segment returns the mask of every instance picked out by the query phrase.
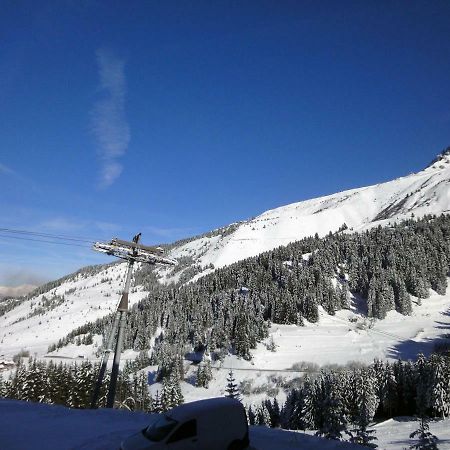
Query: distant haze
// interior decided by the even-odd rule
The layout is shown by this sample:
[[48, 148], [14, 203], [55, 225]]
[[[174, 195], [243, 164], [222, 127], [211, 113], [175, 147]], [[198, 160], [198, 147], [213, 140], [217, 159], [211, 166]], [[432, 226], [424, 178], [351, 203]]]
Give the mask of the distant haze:
[[0, 286], [0, 298], [11, 297], [19, 297], [27, 294], [33, 290], [38, 286], [36, 285], [24, 284], [24, 285], [12, 287], [8, 286]]
[[0, 264], [0, 289], [13, 288], [18, 288], [20, 289], [27, 286], [31, 286], [33, 287], [41, 285], [49, 281], [49, 277], [44, 275], [45, 274], [38, 269], [30, 268], [26, 266]]

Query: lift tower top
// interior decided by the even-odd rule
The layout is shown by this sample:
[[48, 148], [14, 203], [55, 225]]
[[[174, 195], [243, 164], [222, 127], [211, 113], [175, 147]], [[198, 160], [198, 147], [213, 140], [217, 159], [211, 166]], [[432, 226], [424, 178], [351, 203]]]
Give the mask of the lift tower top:
[[175, 265], [176, 261], [163, 257], [164, 250], [160, 247], [146, 246], [138, 243], [140, 233], [135, 236], [136, 242], [131, 242], [113, 238], [109, 243], [95, 242], [93, 246], [93, 250], [97, 251], [129, 261], [153, 264]]

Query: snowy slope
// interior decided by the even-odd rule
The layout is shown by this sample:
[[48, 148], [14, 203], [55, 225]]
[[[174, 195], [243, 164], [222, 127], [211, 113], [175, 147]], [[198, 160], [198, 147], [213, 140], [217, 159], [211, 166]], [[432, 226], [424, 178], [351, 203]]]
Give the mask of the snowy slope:
[[[216, 268], [221, 267], [312, 235], [316, 233], [320, 236], [336, 231], [345, 223], [352, 231], [359, 231], [375, 226], [408, 218], [413, 214], [417, 218], [430, 214], [439, 214], [450, 211], [450, 148], [441, 154], [439, 159], [422, 171], [381, 184], [350, 190], [327, 196], [288, 205], [267, 211], [252, 219], [235, 226], [233, 232], [211, 237], [201, 237], [171, 250], [170, 257], [177, 258], [184, 256], [192, 257], [196, 264], [205, 269], [194, 278], [213, 271], [207, 267], [211, 264]], [[173, 277], [171, 268], [159, 269], [167, 280], [177, 280], [179, 273]]]
[[[178, 277], [195, 264], [204, 269], [197, 277], [214, 270], [211, 265], [219, 267], [317, 232], [320, 236], [336, 230], [345, 222], [350, 229], [359, 230], [408, 217], [450, 211], [450, 149], [441, 155], [441, 159], [422, 171], [390, 182], [284, 206], [267, 212], [247, 222], [236, 224], [171, 248], [169, 256], [175, 258], [185, 257], [186, 265], [176, 268], [176, 276], [160, 268], [165, 280]], [[309, 362], [318, 364], [345, 363], [350, 360], [369, 362], [375, 357], [383, 358], [412, 357], [422, 350], [428, 353], [435, 338], [442, 333], [442, 323], [449, 327], [450, 295], [440, 296], [433, 293], [421, 306], [415, 305], [413, 316], [404, 317], [391, 310], [386, 319], [373, 325], [380, 332], [365, 331], [365, 320], [355, 308], [351, 311], [341, 311], [333, 318], [322, 312], [320, 322], [303, 327], [287, 326], [273, 326], [270, 331], [278, 348], [276, 353], [269, 352], [261, 343], [253, 353], [253, 368], [287, 369], [296, 363]], [[48, 345], [54, 343], [75, 328], [104, 316], [113, 311], [119, 299], [125, 271], [125, 263], [105, 267], [94, 275], [76, 274], [49, 291], [23, 302], [0, 318], [0, 358], [10, 358], [22, 349], [29, 351], [30, 355], [44, 356]], [[97, 338], [92, 346], [68, 346], [57, 353], [63, 357], [93, 357], [100, 343]], [[226, 371], [219, 371], [211, 390], [204, 396], [219, 394], [225, 383]], [[64, 297], [63, 303], [56, 302], [42, 313], [37, 314], [44, 298]], [[147, 295], [138, 285], [130, 292], [130, 303], [134, 304]], [[234, 367], [251, 368], [247, 362], [233, 359], [227, 362]], [[255, 375], [250, 372], [235, 373], [238, 380]], [[197, 389], [187, 384], [186, 393], [190, 399], [190, 389]], [[260, 380], [267, 380], [267, 376], [260, 376]]]
[[[9, 356], [13, 355], [24, 349], [39, 356], [45, 354], [49, 345], [66, 336], [68, 332], [88, 322], [93, 321], [110, 313], [116, 308], [126, 271], [126, 264], [123, 263], [106, 268], [94, 276], [84, 277], [81, 273], [45, 293], [24, 301], [17, 307], [0, 317], [0, 355]], [[54, 301], [55, 307], [46, 307], [43, 313], [38, 313], [42, 307], [43, 297], [49, 300], [56, 296], [65, 298], [63, 302]], [[146, 293], [137, 288], [136, 292], [130, 292], [130, 306], [145, 297]]]
[[[101, 409], [97, 410], [78, 410], [57, 406], [8, 400], [0, 400], [0, 438], [1, 448], [5, 450], [76, 450], [107, 450], [119, 448], [121, 441], [149, 424], [155, 415], [133, 412]], [[325, 450], [340, 449], [352, 449], [365, 448], [347, 443], [328, 440], [303, 433], [263, 427], [250, 427], [250, 449], [254, 450], [321, 449]], [[409, 437], [410, 433], [417, 428], [417, 422], [410, 418], [395, 418], [375, 426], [378, 448], [389, 450], [407, 448], [413, 442]], [[450, 420], [430, 423], [430, 430], [440, 439], [438, 445], [441, 450], [450, 449]]]

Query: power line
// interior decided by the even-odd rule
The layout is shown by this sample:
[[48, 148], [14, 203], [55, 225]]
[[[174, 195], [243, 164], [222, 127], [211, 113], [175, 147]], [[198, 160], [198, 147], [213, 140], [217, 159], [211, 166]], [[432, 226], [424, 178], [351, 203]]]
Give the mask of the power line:
[[81, 242], [92, 243], [100, 239], [93, 239], [73, 236], [60, 234], [55, 234], [25, 230], [14, 229], [8, 228], [0, 228], [0, 232], [6, 233], [19, 234], [35, 236], [40, 237], [49, 238], [61, 240], [76, 241]]
[[75, 246], [85, 248], [90, 248], [90, 246], [86, 245], [79, 244], [67, 242], [50, 241], [50, 240], [37, 239], [29, 238], [21, 236], [12, 236], [4, 235], [0, 234], [0, 238], [11, 239], [30, 241], [37, 242], [60, 245], [73, 246]]

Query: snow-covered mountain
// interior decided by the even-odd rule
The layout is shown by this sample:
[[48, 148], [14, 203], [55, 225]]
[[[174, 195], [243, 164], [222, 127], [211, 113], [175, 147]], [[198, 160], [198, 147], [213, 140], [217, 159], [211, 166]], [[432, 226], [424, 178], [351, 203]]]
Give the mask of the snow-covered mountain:
[[[335, 232], [345, 223], [350, 230], [359, 231], [379, 225], [385, 225], [390, 222], [399, 221], [413, 216], [418, 218], [428, 214], [438, 214], [450, 212], [450, 147], [437, 156], [435, 160], [422, 171], [384, 183], [345, 191], [339, 193], [291, 204], [267, 211], [256, 217], [241, 223], [237, 223], [172, 248], [169, 254], [173, 258], [183, 258], [190, 263], [185, 270], [195, 264], [197, 268], [196, 278], [218, 268], [315, 234], [323, 236], [330, 232]], [[166, 280], [177, 280], [182, 273], [180, 267], [173, 269], [160, 269]]]
[[[350, 230], [358, 231], [411, 217], [450, 212], [450, 147], [424, 170], [386, 183], [355, 189], [270, 210], [253, 219], [216, 230], [202, 236], [176, 243], [169, 247], [168, 256], [180, 260], [175, 269], [157, 268], [161, 281], [179, 280], [188, 281], [206, 274], [218, 268], [316, 233], [320, 236], [342, 229], [344, 222]], [[42, 355], [46, 354], [48, 346], [62, 338], [75, 328], [109, 314], [114, 310], [119, 297], [125, 273], [125, 264], [114, 264], [101, 267], [83, 269], [78, 272], [59, 281], [48, 284], [25, 299], [5, 300], [0, 303], [0, 356], [10, 357], [24, 349], [33, 354]], [[428, 318], [421, 326], [431, 337], [435, 319], [444, 311], [449, 308], [448, 299], [438, 296], [435, 303], [424, 304], [420, 310], [421, 317], [397, 317], [398, 313], [392, 312], [393, 323], [402, 322], [405, 327], [404, 339], [417, 335], [420, 322]], [[324, 312], [324, 320], [309, 327], [281, 326], [272, 329], [276, 341], [289, 343], [280, 348], [278, 355], [282, 355], [283, 349], [294, 354], [296, 350], [288, 345], [298, 346], [292, 338], [292, 333], [301, 337], [310, 339], [326, 329], [327, 320]], [[93, 346], [73, 345], [64, 349], [64, 356], [90, 356], [100, 342], [94, 342]], [[139, 282], [130, 292], [130, 305], [134, 304], [147, 295]], [[363, 360], [368, 361], [376, 354], [381, 357], [392, 343], [388, 340], [381, 347], [374, 344], [374, 353], [369, 349]], [[328, 328], [326, 334], [341, 333], [342, 324], [335, 323], [335, 328]], [[368, 346], [366, 342], [349, 354], [354, 358]], [[362, 340], [352, 332], [347, 335], [351, 343]], [[266, 362], [263, 349], [262, 356], [255, 353], [255, 358]], [[388, 321], [382, 327], [388, 330], [392, 324]], [[355, 330], [356, 335], [361, 335], [362, 331]], [[327, 362], [337, 362], [332, 358]]]

